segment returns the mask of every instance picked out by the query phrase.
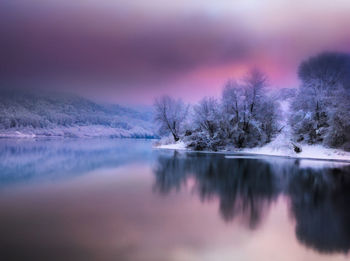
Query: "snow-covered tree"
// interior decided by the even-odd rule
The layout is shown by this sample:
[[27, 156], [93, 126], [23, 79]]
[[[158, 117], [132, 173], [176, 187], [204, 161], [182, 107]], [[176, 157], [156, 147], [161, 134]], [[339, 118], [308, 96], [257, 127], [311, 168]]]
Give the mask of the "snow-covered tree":
[[222, 129], [227, 139], [231, 139], [236, 132], [237, 135], [237, 128], [236, 128], [240, 121], [240, 117], [243, 111], [242, 104], [242, 100], [244, 97], [245, 92], [243, 87], [237, 81], [230, 79], [232, 80], [228, 80], [224, 87], [222, 94], [222, 120], [223, 120], [222, 124]]
[[348, 120], [350, 111], [349, 109], [350, 73], [350, 56], [346, 54], [336, 53], [321, 53], [302, 62], [298, 70], [298, 75], [301, 81], [301, 85], [291, 107], [293, 111], [290, 121], [295, 137], [296, 141], [304, 141], [311, 144], [317, 143], [337, 147], [349, 141], [346, 134], [350, 132]]
[[175, 141], [178, 141], [183, 131], [183, 125], [187, 115], [188, 111], [188, 106], [184, 104], [184, 102], [180, 99], [174, 99], [168, 96], [163, 96], [156, 99], [154, 103], [155, 115], [155, 120], [159, 125], [159, 132], [162, 134], [172, 134]]
[[195, 112], [194, 120], [196, 125], [200, 130], [204, 132], [211, 138], [213, 138], [216, 133], [217, 135], [217, 133], [219, 126], [219, 104], [215, 98], [211, 97], [204, 97], [199, 103], [199, 104], [194, 107], [194, 114]]
[[298, 76], [302, 82], [301, 88], [313, 89], [315, 96], [319, 90], [320, 91], [334, 88], [340, 85], [344, 86], [346, 88], [350, 88], [350, 55], [342, 53], [325, 52], [309, 58], [301, 63], [298, 69]]
[[270, 141], [272, 137], [277, 131], [277, 106], [275, 102], [266, 95], [265, 87], [267, 86], [267, 78], [263, 73], [256, 69], [254, 69], [247, 74], [243, 81], [239, 82], [231, 80], [228, 81], [225, 86], [222, 95], [222, 106], [224, 123], [222, 124], [227, 140], [237, 147], [251, 147], [258, 146]]
[[220, 134], [221, 130], [220, 127], [221, 117], [220, 104], [215, 98], [211, 97], [204, 97], [198, 104], [193, 107], [193, 130], [190, 136], [186, 138], [189, 140], [189, 146], [196, 150], [200, 150], [209, 149], [214, 151], [218, 149], [218, 146], [222, 145], [222, 140]]
[[343, 88], [338, 88], [334, 95], [334, 101], [330, 107], [329, 120], [328, 122], [329, 126], [324, 138], [324, 144], [329, 146], [339, 148], [337, 147], [342, 147], [343, 149], [350, 150], [350, 90]]
[[266, 93], [265, 88], [267, 84], [267, 79], [265, 75], [258, 70], [254, 68], [242, 81], [230, 80], [225, 84], [222, 94], [221, 103], [214, 98], [204, 98], [194, 108], [194, 113], [193, 120], [194, 130], [190, 136], [185, 139], [189, 141], [189, 146], [197, 150], [209, 149], [214, 150], [227, 145], [231, 145], [239, 148], [259, 146], [269, 142], [277, 131], [277, 105]]
[[[135, 110], [117, 105], [113, 105], [99, 104], [81, 97], [71, 94], [46, 92], [37, 90], [5, 89], [0, 89], [0, 132], [5, 132], [6, 135], [17, 135], [18, 132], [39, 135], [52, 135], [56, 136], [67, 135], [75, 136], [98, 135], [88, 128], [97, 128], [100, 136], [119, 137], [154, 137], [153, 126], [151, 121], [152, 115], [152, 108], [146, 108], [142, 111]], [[84, 126], [84, 130], [79, 129]]]

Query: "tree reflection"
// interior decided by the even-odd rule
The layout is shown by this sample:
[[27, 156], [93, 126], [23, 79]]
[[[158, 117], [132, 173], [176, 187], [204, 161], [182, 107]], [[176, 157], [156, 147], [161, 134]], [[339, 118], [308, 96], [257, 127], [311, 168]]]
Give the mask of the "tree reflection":
[[335, 252], [348, 252], [350, 248], [350, 174], [349, 168], [341, 169], [328, 169], [321, 171], [317, 171], [310, 169], [301, 172], [291, 178], [288, 189], [291, 202], [291, 208], [296, 220], [296, 235], [299, 241], [307, 246], [319, 251], [328, 253]]
[[249, 159], [229, 160], [225, 159], [222, 155], [215, 155], [191, 153], [181, 155], [175, 152], [172, 156], [166, 155], [160, 155], [158, 159], [158, 163], [154, 171], [156, 179], [155, 186], [155, 190], [163, 194], [167, 194], [173, 190], [177, 191], [185, 184], [189, 177], [193, 177], [195, 181], [195, 190], [203, 202], [217, 197], [221, 203], [219, 208], [222, 218], [227, 222], [231, 221], [237, 217], [246, 223], [251, 229], [256, 228], [270, 204], [272, 200], [276, 198], [279, 190], [277, 186], [276, 180], [270, 165], [262, 161], [254, 161], [253, 165]]
[[157, 164], [154, 170], [155, 178], [155, 190], [162, 195], [166, 195], [172, 191], [179, 191], [190, 179], [194, 179], [194, 190], [203, 202], [215, 198], [219, 198], [219, 213], [225, 222], [230, 222], [238, 219], [246, 224], [251, 229], [257, 228], [262, 221], [271, 204], [279, 195], [284, 194], [290, 199], [290, 211], [296, 222], [296, 237], [301, 243], [322, 253], [343, 252], [349, 252], [350, 245], [350, 168], [303, 168], [299, 166], [300, 161], [285, 160], [270, 162], [262, 160], [238, 159], [231, 160], [225, 159], [223, 155], [218, 154], [184, 153], [180, 154], [175, 152], [171, 154], [163, 153], [158, 156]]

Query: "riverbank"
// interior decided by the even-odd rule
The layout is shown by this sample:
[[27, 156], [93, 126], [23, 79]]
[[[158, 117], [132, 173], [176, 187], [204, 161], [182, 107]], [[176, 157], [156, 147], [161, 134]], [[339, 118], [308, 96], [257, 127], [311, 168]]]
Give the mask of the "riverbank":
[[[326, 148], [320, 145], [300, 145], [303, 150], [299, 153], [294, 152], [292, 145], [288, 146], [282, 146], [276, 147], [275, 144], [268, 144], [264, 146], [257, 148], [250, 148], [240, 149], [228, 148], [223, 150], [215, 151], [200, 151], [206, 153], [216, 153], [225, 154], [227, 158], [233, 158], [242, 157], [246, 158], [253, 157], [260, 157], [264, 156], [275, 157], [281, 157], [295, 159], [318, 160], [324, 161], [328, 161], [345, 162], [350, 163], [350, 153], [339, 149]], [[154, 148], [158, 149], [179, 150], [189, 152], [195, 152], [187, 148], [184, 142], [180, 141], [180, 142], [170, 144], [162, 145], [155, 145]]]

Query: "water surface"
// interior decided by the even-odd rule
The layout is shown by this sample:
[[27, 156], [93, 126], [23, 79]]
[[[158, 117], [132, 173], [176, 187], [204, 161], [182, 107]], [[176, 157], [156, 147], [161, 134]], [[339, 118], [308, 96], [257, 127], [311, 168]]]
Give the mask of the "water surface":
[[349, 260], [350, 242], [350, 168], [345, 165], [324, 164], [307, 161], [275, 158], [251, 159], [226, 159], [224, 155], [152, 150], [151, 141], [137, 140], [105, 139], [17, 140], [1, 139], [0, 147], [0, 260], [147, 260], [151, 261], [170, 260], [178, 261], [195, 260]]

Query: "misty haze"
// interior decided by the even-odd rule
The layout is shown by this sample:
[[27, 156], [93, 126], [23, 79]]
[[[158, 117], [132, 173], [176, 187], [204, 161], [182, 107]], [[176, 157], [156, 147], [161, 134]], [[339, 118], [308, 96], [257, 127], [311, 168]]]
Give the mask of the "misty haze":
[[0, 260], [98, 260], [139, 261], [308, 260], [348, 260], [350, 256], [350, 93], [350, 3], [345, 0], [330, 1], [254, 0], [222, 1], [198, 0], [167, 2], [156, 0], [125, 1], [121, 0], [81, 1], [5, 0], [0, 3], [0, 189]]

